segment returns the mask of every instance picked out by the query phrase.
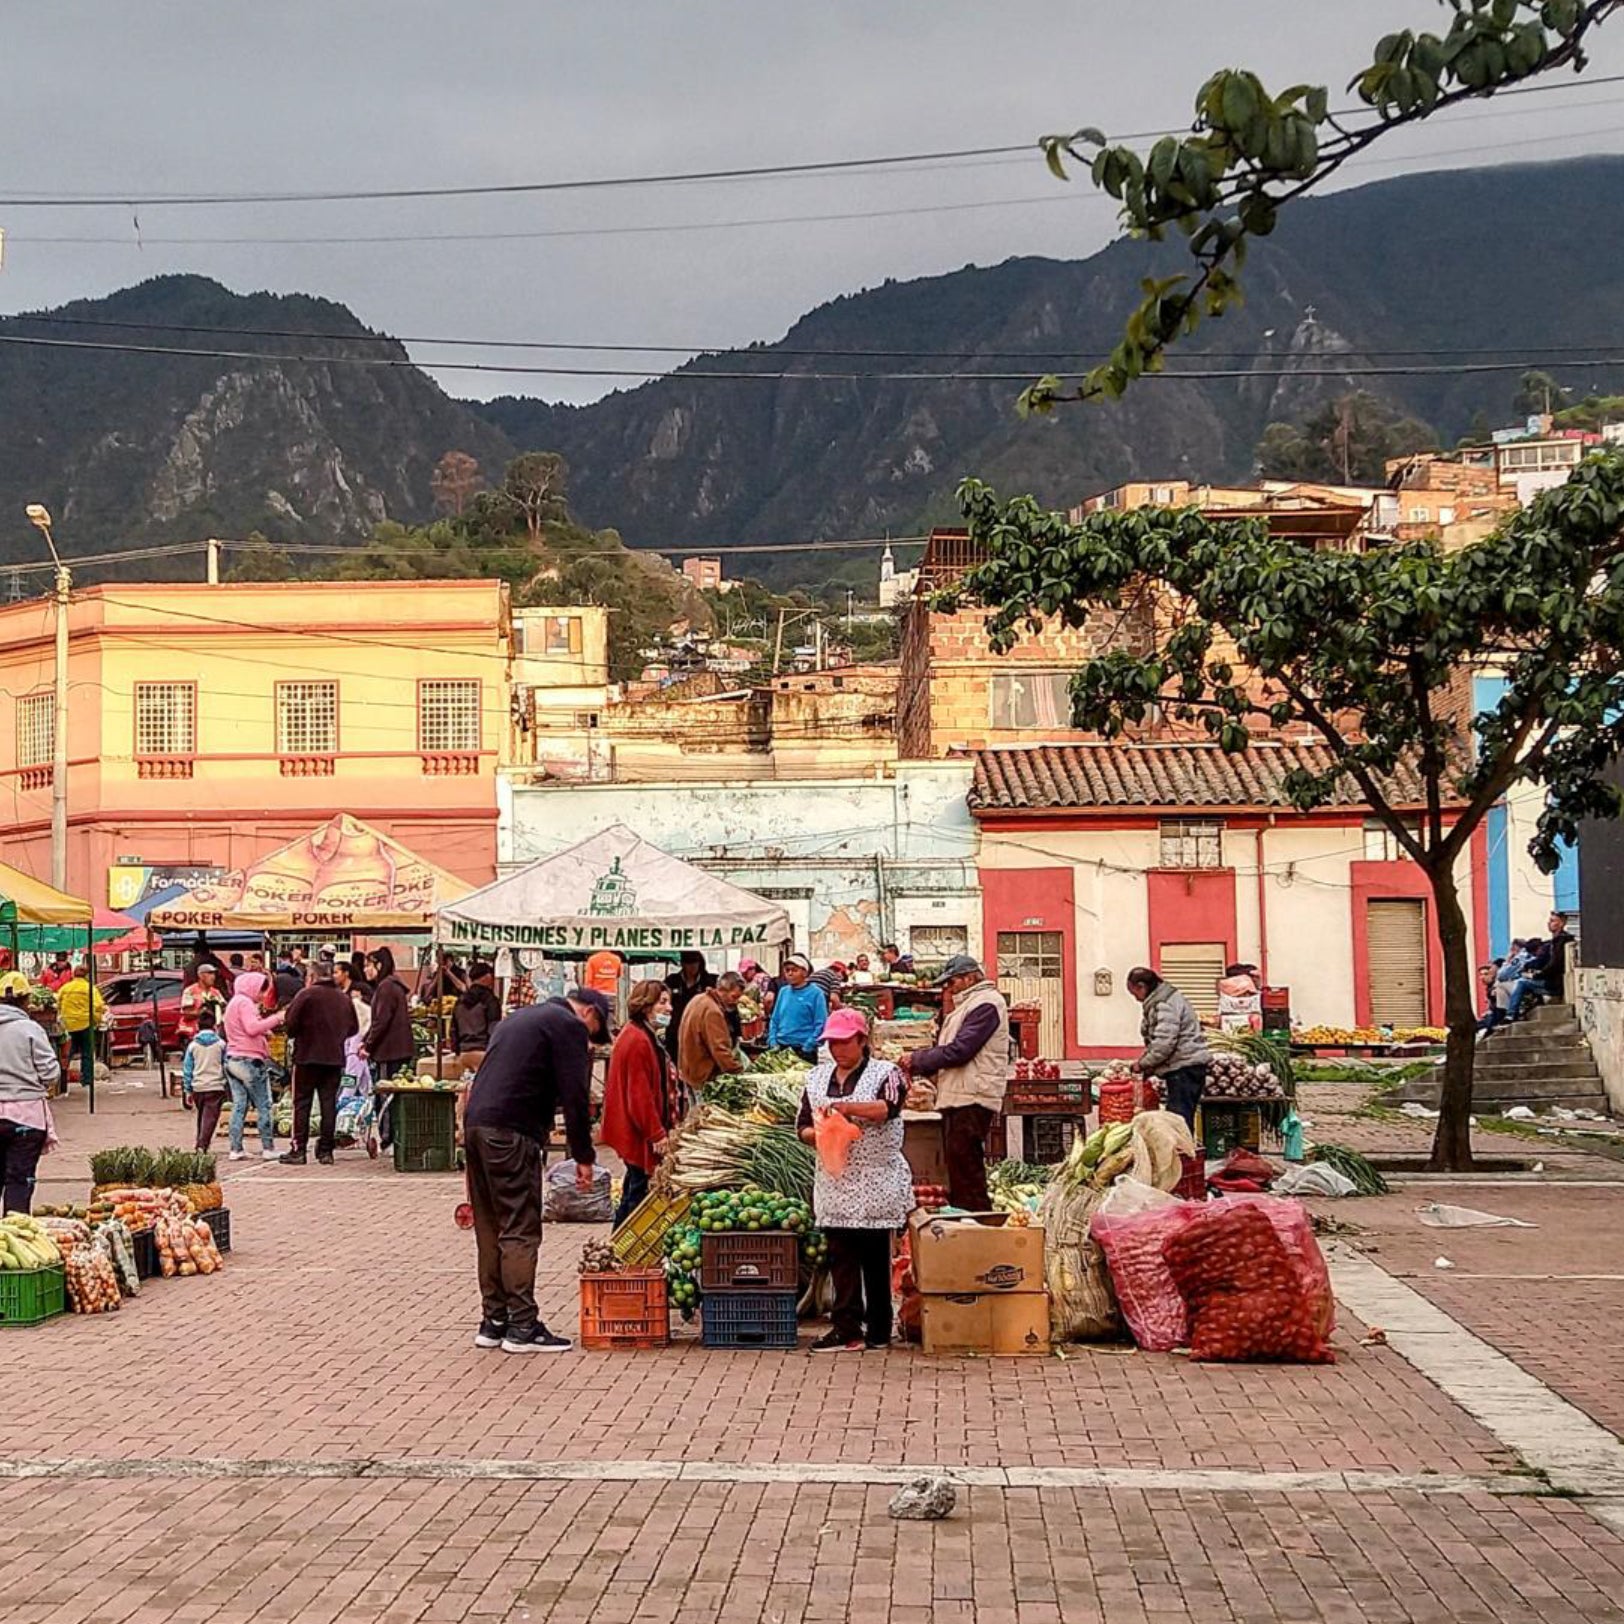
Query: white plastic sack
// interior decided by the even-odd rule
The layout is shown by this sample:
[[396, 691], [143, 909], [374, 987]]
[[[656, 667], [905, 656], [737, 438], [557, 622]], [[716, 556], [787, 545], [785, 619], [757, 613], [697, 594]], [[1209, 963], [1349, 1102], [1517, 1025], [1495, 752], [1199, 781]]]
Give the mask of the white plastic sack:
[[1110, 1188], [1097, 1210], [1099, 1216], [1111, 1218], [1125, 1218], [1177, 1204], [1180, 1198], [1125, 1175]]
[[1421, 1205], [1416, 1210], [1419, 1221], [1428, 1227], [1445, 1228], [1493, 1227], [1517, 1227], [1532, 1228], [1538, 1226], [1530, 1222], [1473, 1209], [1434, 1202]]
[[1351, 1179], [1326, 1163], [1291, 1164], [1282, 1175], [1274, 1181], [1271, 1193], [1281, 1196], [1339, 1198], [1357, 1194], [1358, 1187]]

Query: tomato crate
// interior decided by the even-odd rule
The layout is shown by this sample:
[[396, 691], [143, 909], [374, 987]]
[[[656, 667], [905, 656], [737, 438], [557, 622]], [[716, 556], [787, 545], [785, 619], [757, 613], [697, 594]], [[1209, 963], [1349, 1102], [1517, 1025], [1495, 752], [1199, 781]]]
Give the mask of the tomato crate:
[[0, 1270], [0, 1327], [22, 1327], [38, 1324], [65, 1313], [66, 1307], [65, 1271], [61, 1263], [34, 1270]]
[[1074, 1113], [1082, 1116], [1091, 1109], [1090, 1086], [1085, 1080], [1031, 1079], [1016, 1078], [1007, 1084], [1003, 1109], [1006, 1114]]
[[794, 1291], [782, 1292], [724, 1291], [705, 1296], [701, 1303], [701, 1344], [708, 1348], [794, 1348], [798, 1341], [797, 1295]]
[[799, 1282], [799, 1235], [788, 1231], [737, 1231], [704, 1234], [701, 1244], [700, 1284], [702, 1292], [796, 1292]]
[[685, 1220], [692, 1204], [692, 1193], [681, 1192], [670, 1197], [651, 1192], [612, 1234], [609, 1245], [624, 1266], [635, 1269], [657, 1266], [662, 1258], [664, 1241], [670, 1230]]
[[209, 1228], [219, 1250], [223, 1253], [231, 1251], [231, 1227], [229, 1210], [222, 1207], [197, 1213], [195, 1217]]
[[660, 1268], [581, 1275], [580, 1338], [582, 1348], [601, 1351], [642, 1350], [664, 1347], [669, 1344], [669, 1312], [666, 1277]]
[[445, 1172], [453, 1170], [456, 1164], [456, 1092], [449, 1090], [412, 1090], [396, 1089], [390, 1095], [393, 1163], [396, 1172]]

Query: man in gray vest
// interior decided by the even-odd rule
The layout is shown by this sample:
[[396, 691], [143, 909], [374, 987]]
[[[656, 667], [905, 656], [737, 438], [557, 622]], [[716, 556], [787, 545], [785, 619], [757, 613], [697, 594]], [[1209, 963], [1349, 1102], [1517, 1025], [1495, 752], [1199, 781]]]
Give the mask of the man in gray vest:
[[1009, 1071], [1009, 1016], [1007, 1002], [973, 957], [961, 954], [951, 958], [937, 984], [953, 1002], [941, 1025], [936, 1046], [904, 1056], [902, 1067], [912, 1077], [935, 1078], [935, 1104], [943, 1117], [949, 1200], [957, 1207], [978, 1212], [990, 1209], [986, 1172], [986, 1139], [1003, 1106]]

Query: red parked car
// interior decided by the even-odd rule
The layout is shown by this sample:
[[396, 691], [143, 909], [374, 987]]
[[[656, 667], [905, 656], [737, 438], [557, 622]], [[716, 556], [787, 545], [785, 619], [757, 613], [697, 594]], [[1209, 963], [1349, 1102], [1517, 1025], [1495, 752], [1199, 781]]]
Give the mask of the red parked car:
[[181, 1047], [178, 1033], [183, 977], [179, 970], [159, 970], [117, 976], [100, 985], [111, 1021], [111, 1048], [115, 1056], [139, 1053], [141, 1046], [139, 1035], [142, 1024], [153, 1020], [154, 993], [157, 999], [157, 1022], [164, 1052], [177, 1052]]

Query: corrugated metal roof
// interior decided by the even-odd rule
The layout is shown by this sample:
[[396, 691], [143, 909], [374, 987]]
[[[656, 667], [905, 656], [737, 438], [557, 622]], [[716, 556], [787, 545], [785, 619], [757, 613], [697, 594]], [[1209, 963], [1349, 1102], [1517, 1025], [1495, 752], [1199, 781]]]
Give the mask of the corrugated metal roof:
[[[1300, 767], [1319, 774], [1333, 764], [1330, 749], [1318, 744], [1258, 743], [1243, 753], [1227, 754], [1215, 744], [1187, 743], [1089, 744], [999, 748], [976, 751], [969, 803], [972, 811], [1030, 811], [1077, 808], [1162, 808], [1234, 806], [1282, 807], [1290, 804], [1281, 787], [1287, 775]], [[1393, 775], [1389, 785], [1399, 805], [1420, 805], [1425, 797], [1418, 775], [1406, 767]], [[1332, 804], [1357, 807], [1363, 799], [1351, 781], [1338, 789]]]

